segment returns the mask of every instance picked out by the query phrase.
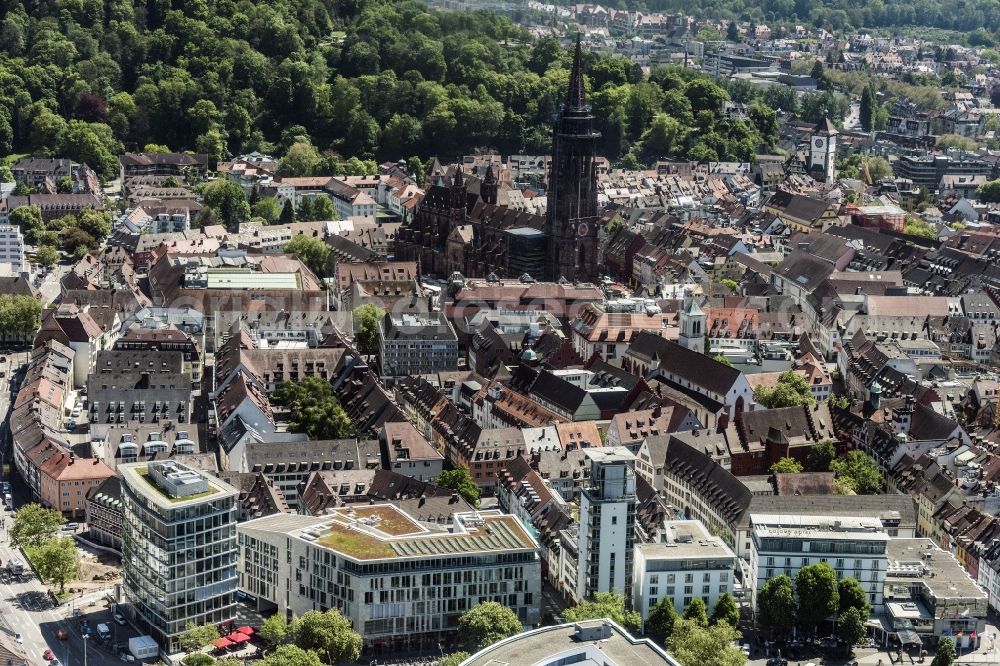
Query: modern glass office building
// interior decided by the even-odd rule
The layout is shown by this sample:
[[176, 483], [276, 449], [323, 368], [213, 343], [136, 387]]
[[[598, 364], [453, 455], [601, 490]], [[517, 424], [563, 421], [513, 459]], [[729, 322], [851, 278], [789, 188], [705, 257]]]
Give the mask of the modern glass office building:
[[139, 626], [152, 635], [166, 655], [179, 651], [177, 640], [189, 623], [224, 625], [233, 621], [237, 582], [236, 505], [237, 491], [226, 483], [173, 461], [121, 464], [117, 469], [122, 478], [122, 498], [124, 509], [123, 544], [124, 588], [130, 612]]

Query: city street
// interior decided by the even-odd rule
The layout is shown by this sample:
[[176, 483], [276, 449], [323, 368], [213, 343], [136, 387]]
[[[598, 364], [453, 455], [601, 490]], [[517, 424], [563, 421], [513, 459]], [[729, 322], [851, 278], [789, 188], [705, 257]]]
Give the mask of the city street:
[[[26, 567], [25, 575], [13, 579], [4, 571], [0, 575], [0, 623], [4, 631], [21, 635], [26, 653], [38, 663], [45, 648], [50, 648], [65, 666], [84, 666], [84, 650], [87, 649], [86, 664], [97, 666], [108, 666], [119, 661], [111, 653], [92, 644], [85, 647], [79, 629], [71, 619], [72, 608], [55, 606], [45, 587]], [[0, 531], [0, 558], [5, 566], [13, 555], [23, 559], [8, 543], [6, 530], [9, 526], [10, 512], [3, 512], [4, 527]], [[81, 600], [83, 605], [103, 596], [104, 592], [96, 592]], [[67, 640], [58, 640], [55, 634], [60, 628], [68, 634]]]

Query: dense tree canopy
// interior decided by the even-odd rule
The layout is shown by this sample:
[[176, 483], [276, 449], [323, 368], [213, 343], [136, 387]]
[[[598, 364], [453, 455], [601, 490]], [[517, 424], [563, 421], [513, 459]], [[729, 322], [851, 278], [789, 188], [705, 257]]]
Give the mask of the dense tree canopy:
[[290, 423], [294, 431], [305, 432], [311, 437], [317, 439], [339, 439], [354, 435], [353, 424], [335, 396], [330, 383], [316, 376], [309, 376], [298, 382], [282, 382], [271, 395], [272, 403], [284, 406], [290, 410]]
[[814, 628], [829, 616], [837, 612], [839, 605], [839, 596], [836, 572], [824, 562], [806, 566], [801, 568], [796, 575], [795, 583], [798, 600], [798, 619], [805, 625]]
[[[13, 0], [0, 4], [0, 154], [23, 152], [65, 156], [88, 163], [105, 179], [116, 175], [118, 154], [124, 150], [196, 150], [214, 159], [256, 149], [282, 156], [282, 175], [308, 175], [338, 156], [380, 160], [437, 154], [449, 159], [482, 146], [508, 153], [542, 153], [550, 147], [549, 124], [566, 88], [569, 54], [551, 37], [526, 46], [530, 35], [505, 17], [489, 12], [442, 12], [415, 1], [215, 0], [139, 4], [131, 1], [23, 3]], [[757, 146], [773, 144], [773, 105], [760, 104], [749, 119], [723, 120], [721, 114], [728, 92], [705, 76], [670, 68], [645, 81], [641, 69], [623, 56], [588, 53], [585, 64], [605, 155], [615, 161], [626, 156], [644, 161], [663, 156], [749, 160]], [[346, 161], [337, 173], [353, 170]]]
[[523, 631], [523, 626], [513, 610], [496, 602], [489, 601], [481, 603], [462, 614], [459, 620], [459, 626], [460, 634], [470, 648], [477, 651]]
[[55, 538], [59, 529], [66, 521], [62, 514], [55, 510], [44, 507], [36, 503], [32, 503], [23, 506], [15, 512], [9, 534], [11, 545], [15, 547], [38, 547]]
[[641, 624], [641, 615], [634, 611], [626, 611], [624, 607], [624, 599], [620, 594], [609, 592], [595, 594], [592, 600], [582, 602], [565, 610], [563, 616], [567, 622], [575, 622], [587, 620], [608, 618], [627, 629], [638, 630]]
[[772, 387], [761, 385], [754, 390], [754, 401], [770, 409], [802, 405], [813, 405], [815, 401], [806, 378], [793, 370], [788, 370], [780, 374], [776, 386]]

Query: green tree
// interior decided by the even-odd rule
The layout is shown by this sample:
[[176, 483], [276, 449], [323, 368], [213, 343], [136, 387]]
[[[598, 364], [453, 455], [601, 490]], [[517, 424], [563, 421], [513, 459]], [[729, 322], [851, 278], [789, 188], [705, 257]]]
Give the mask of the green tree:
[[720, 596], [716, 604], [711, 617], [711, 623], [716, 624], [723, 622], [735, 628], [738, 627], [740, 615], [738, 607], [733, 597], [727, 592]]
[[812, 446], [807, 454], [806, 469], [811, 472], [827, 472], [832, 470], [831, 466], [836, 456], [836, 450], [832, 441], [828, 440], [824, 440]]
[[436, 478], [436, 484], [442, 487], [451, 489], [455, 491], [460, 495], [470, 504], [474, 506], [478, 506], [480, 491], [477, 485], [466, 467], [460, 466], [452, 470], [445, 470]]
[[849, 479], [856, 494], [876, 494], [880, 492], [883, 485], [883, 479], [874, 460], [862, 451], [852, 450], [843, 457], [834, 461], [831, 466], [832, 470], [840, 476]]
[[384, 312], [371, 304], [365, 304], [355, 309], [353, 315], [358, 349], [362, 354], [371, 355], [378, 353], [379, 347], [378, 328], [380, 320], [384, 317]]
[[289, 628], [283, 613], [276, 613], [266, 619], [262, 624], [260, 630], [260, 635], [269, 646], [273, 648], [284, 642], [288, 637]]
[[60, 256], [57, 250], [49, 246], [45, 245], [38, 248], [36, 252], [36, 260], [39, 265], [47, 268], [52, 266], [59, 261]]
[[668, 637], [672, 634], [674, 625], [678, 617], [672, 601], [670, 597], [663, 597], [651, 608], [647, 619], [644, 626], [645, 633], [649, 634], [661, 643], [665, 643]]
[[713, 356], [713, 360], [726, 366], [731, 367], [733, 366], [732, 362], [728, 358], [722, 354], [718, 354]]
[[835, 571], [827, 564], [823, 562], [802, 567], [796, 575], [796, 590], [798, 598], [798, 617], [801, 622], [815, 629], [822, 622], [837, 611], [839, 602], [838, 585]]
[[805, 376], [789, 369], [779, 375], [777, 386], [773, 388], [759, 385], [754, 391], [754, 401], [767, 408], [771, 409], [803, 405], [811, 405], [816, 403]]
[[859, 117], [860, 123], [863, 129], [868, 132], [872, 131], [874, 124], [874, 111], [877, 104], [873, 87], [870, 85], [865, 87], [861, 95]]
[[936, 147], [940, 150], [944, 150], [953, 149], [965, 151], [975, 151], [978, 146], [975, 140], [960, 135], [950, 134], [944, 134], [939, 137], [936, 143]]
[[470, 653], [463, 651], [452, 653], [441, 658], [438, 662], [439, 666], [458, 666], [471, 656]]
[[878, 156], [874, 156], [867, 159], [866, 166], [872, 183], [876, 183], [893, 175], [891, 166], [885, 158]]
[[211, 656], [202, 652], [194, 652], [185, 656], [180, 662], [185, 666], [216, 666], [216, 660]]
[[792, 579], [786, 575], [782, 574], [768, 580], [758, 594], [757, 607], [760, 623], [770, 631], [772, 636], [785, 634], [794, 626], [796, 617], [796, 602]]
[[271, 395], [272, 403], [286, 407], [290, 412], [290, 424], [294, 432], [306, 432], [312, 439], [341, 439], [355, 435], [353, 423], [333, 393], [333, 389], [329, 382], [315, 376], [308, 376], [298, 382], [282, 382]]
[[636, 611], [626, 611], [624, 607], [624, 598], [619, 594], [612, 592], [595, 593], [593, 600], [582, 602], [565, 610], [562, 617], [569, 623], [597, 619], [610, 619], [621, 626], [632, 631], [638, 630], [641, 625], [641, 616]]
[[726, 287], [733, 292], [738, 292], [739, 288], [739, 284], [734, 280], [728, 278], [724, 278], [719, 280], [719, 284]]
[[27, 234], [29, 230], [34, 228], [43, 227], [44, 225], [39, 207], [35, 205], [18, 206], [9, 213], [8, 220], [10, 224], [18, 226], [23, 233]]
[[509, 608], [496, 602], [489, 601], [481, 603], [462, 614], [459, 620], [459, 632], [465, 642], [472, 651], [477, 651], [523, 631], [523, 627], [515, 612]]
[[727, 27], [726, 40], [730, 42], [738, 42], [740, 38], [738, 28], [736, 22], [731, 20]]
[[264, 197], [255, 203], [252, 208], [252, 216], [259, 217], [264, 219], [268, 225], [277, 224], [281, 218], [282, 212], [282, 206], [275, 197]]
[[219, 631], [213, 624], [198, 625], [192, 621], [188, 621], [184, 632], [178, 637], [178, 644], [182, 651], [187, 652], [192, 652], [200, 649], [208, 645], [214, 640], [219, 639]]
[[261, 663], [264, 666], [324, 666], [319, 656], [315, 651], [309, 650], [305, 650], [295, 645], [282, 645], [268, 654]]
[[41, 579], [50, 584], [59, 586], [60, 595], [65, 592], [65, 584], [76, 579], [79, 573], [79, 561], [77, 549], [73, 538], [67, 537], [52, 538], [37, 546], [26, 548], [27, 552]]
[[1000, 202], [1000, 179], [995, 179], [987, 182], [979, 186], [976, 191], [977, 198], [983, 202], [989, 202], [993, 203]]
[[720, 623], [710, 627], [704, 627], [693, 621], [681, 618], [675, 623], [674, 630], [667, 643], [670, 654], [683, 666], [742, 666], [746, 664], [747, 658], [736, 644], [742, 634], [726, 623]]
[[[66, 521], [62, 514], [56, 510], [47, 508], [36, 503], [32, 503], [23, 506], [15, 512], [9, 532], [10, 543], [14, 547], [23, 547], [27, 548], [38, 547], [55, 538], [60, 528]], [[0, 322], [2, 322], [2, 300], [0, 300]], [[9, 298], [8, 295], [0, 298]]]
[[330, 609], [325, 612], [309, 611], [293, 621], [290, 631], [294, 645], [306, 651], [312, 651], [319, 655], [327, 657], [329, 663], [354, 662], [359, 658], [362, 645], [362, 638], [351, 626], [350, 622], [337, 609]]
[[286, 200], [282, 208], [278, 223], [284, 225], [295, 222], [295, 211], [293, 206], [291, 200]]
[[857, 644], [866, 634], [866, 623], [867, 619], [857, 608], [851, 607], [838, 616], [836, 626], [838, 640], [850, 647]]
[[328, 260], [331, 252], [330, 247], [320, 238], [308, 236], [303, 234], [295, 237], [284, 246], [284, 251], [294, 255], [319, 277], [325, 275]]
[[295, 142], [281, 159], [278, 165], [278, 175], [284, 177], [301, 177], [314, 175], [316, 170], [320, 163], [320, 155], [312, 144], [306, 140], [301, 140]]
[[205, 185], [202, 193], [205, 205], [212, 210], [220, 221], [231, 231], [235, 231], [240, 223], [248, 220], [251, 212], [246, 194], [239, 184], [226, 178], [220, 178]]
[[931, 239], [936, 239], [938, 235], [936, 228], [929, 223], [919, 218], [908, 216], [904, 222], [904, 234]]
[[952, 666], [956, 658], [956, 652], [954, 640], [947, 637], [939, 639], [935, 656], [930, 666]]
[[706, 605], [703, 599], [699, 597], [695, 597], [684, 611], [683, 618], [694, 622], [701, 627], [706, 627], [709, 625]]
[[317, 196], [303, 199], [297, 212], [296, 216], [299, 221], [326, 221], [338, 219], [333, 204], [329, 197], [323, 196]]
[[111, 215], [106, 211], [100, 211], [92, 209], [84, 209], [78, 214], [76, 222], [78, 227], [85, 232], [96, 239], [101, 239], [105, 237], [110, 233], [111, 227]]
[[845, 577], [838, 582], [838, 612], [842, 614], [848, 609], [853, 608], [859, 610], [866, 622], [871, 611], [868, 596], [860, 582], [852, 577]]
[[802, 464], [790, 457], [784, 457], [773, 463], [769, 471], [774, 474], [783, 473], [788, 473], [795, 474], [800, 473], [804, 470]]

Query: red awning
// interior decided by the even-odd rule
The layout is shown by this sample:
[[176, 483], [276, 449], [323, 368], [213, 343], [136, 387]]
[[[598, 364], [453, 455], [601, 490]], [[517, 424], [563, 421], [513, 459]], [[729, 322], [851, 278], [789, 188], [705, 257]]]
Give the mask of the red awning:
[[227, 636], [226, 638], [234, 643], [241, 643], [249, 641], [250, 637], [242, 633], [238, 632], [234, 632]]
[[226, 637], [221, 637], [210, 642], [214, 647], [222, 649], [231, 646], [233, 643], [233, 641]]
[[251, 626], [242, 626], [237, 629], [237, 633], [238, 632], [247, 636], [251, 636], [254, 635], [255, 631]]

